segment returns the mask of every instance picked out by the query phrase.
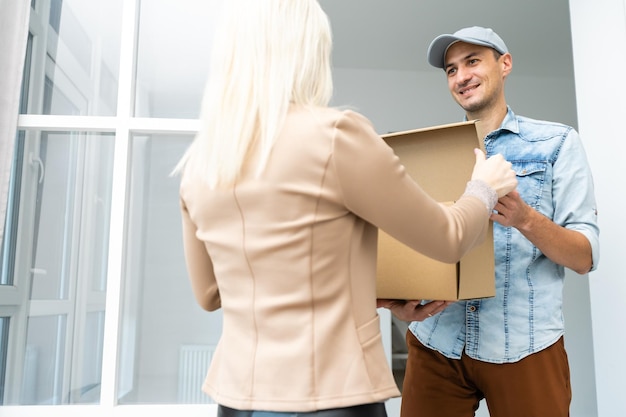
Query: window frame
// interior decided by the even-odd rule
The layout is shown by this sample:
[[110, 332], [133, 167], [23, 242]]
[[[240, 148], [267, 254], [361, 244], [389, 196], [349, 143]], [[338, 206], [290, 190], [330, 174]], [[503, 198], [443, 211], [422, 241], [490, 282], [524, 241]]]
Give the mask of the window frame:
[[[134, 81], [139, 15], [139, 0], [124, 0], [122, 4], [122, 25], [117, 107], [116, 116], [99, 116], [24, 114], [18, 116], [18, 131], [31, 132], [43, 131], [50, 132], [111, 133], [115, 135], [111, 211], [110, 215], [104, 329], [103, 364], [116, 364], [116, 366], [102, 366], [101, 394], [99, 404], [82, 405], [78, 404], [42, 406], [6, 405], [0, 406], [0, 415], [37, 417], [42, 416], [133, 416], [146, 413], [160, 413], [165, 410], [190, 416], [206, 417], [216, 414], [217, 406], [213, 404], [146, 404], [118, 405], [117, 380], [117, 367], [120, 352], [119, 343], [120, 316], [124, 267], [126, 224], [130, 146], [132, 135], [145, 133], [176, 134], [193, 134], [198, 130], [199, 120], [190, 119], [140, 118], [132, 117], [135, 96]], [[9, 341], [21, 340], [25, 337], [26, 325], [18, 319], [25, 314], [20, 309], [24, 304], [25, 291], [21, 285], [11, 285], [0, 288], [0, 316], [9, 318]], [[11, 341], [7, 347], [7, 360], [20, 364], [19, 349]], [[36, 38], [33, 47], [44, 47], [49, 40]], [[31, 95], [43, 90], [33, 85], [28, 99], [42, 103]], [[30, 30], [39, 33], [43, 31], [39, 26], [31, 19]], [[16, 382], [14, 372], [8, 372], [5, 380]], [[35, 302], [35, 310], [39, 310], [47, 301]], [[38, 13], [37, 9], [30, 13]]]

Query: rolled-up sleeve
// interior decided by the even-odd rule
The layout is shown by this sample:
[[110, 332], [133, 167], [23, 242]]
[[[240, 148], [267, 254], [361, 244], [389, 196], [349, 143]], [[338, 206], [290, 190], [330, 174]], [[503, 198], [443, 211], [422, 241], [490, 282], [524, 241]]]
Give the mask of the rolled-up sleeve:
[[588, 239], [591, 247], [593, 264], [591, 270], [596, 269], [599, 262], [599, 229], [597, 221], [598, 214], [592, 174], [581, 139], [575, 130], [571, 129], [564, 141], [554, 165], [553, 192], [554, 210], [554, 222], [568, 229], [578, 231]]

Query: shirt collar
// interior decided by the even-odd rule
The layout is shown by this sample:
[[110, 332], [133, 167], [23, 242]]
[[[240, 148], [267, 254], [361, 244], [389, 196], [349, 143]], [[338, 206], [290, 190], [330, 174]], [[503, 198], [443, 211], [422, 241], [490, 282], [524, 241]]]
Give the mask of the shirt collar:
[[499, 130], [507, 130], [515, 134], [519, 134], [519, 126], [518, 121], [514, 113], [507, 104], [507, 113], [504, 118], [501, 125]]
[[[497, 129], [489, 134], [489, 135], [493, 134], [502, 130], [507, 130], [515, 134], [519, 134], [519, 126], [518, 121], [514, 113], [511, 108], [507, 104], [507, 112], [501, 124], [500, 128]], [[464, 121], [468, 121], [466, 114], [464, 117]]]

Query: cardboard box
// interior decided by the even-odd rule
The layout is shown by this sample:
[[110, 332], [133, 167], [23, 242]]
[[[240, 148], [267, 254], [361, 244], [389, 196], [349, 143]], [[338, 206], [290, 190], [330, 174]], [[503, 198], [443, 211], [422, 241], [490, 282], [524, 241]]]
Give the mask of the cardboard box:
[[[413, 250], [379, 230], [377, 284], [377, 298], [396, 299], [454, 300], [489, 297], [495, 296], [495, 270], [493, 244], [493, 226], [491, 221], [488, 232], [484, 242], [470, 251], [456, 264], [448, 264], [433, 260]], [[409, 175], [413, 178], [434, 198], [443, 203], [451, 203], [463, 194], [467, 182], [470, 178], [475, 161], [473, 149], [477, 147], [483, 148], [482, 141], [477, 136], [477, 121], [463, 122], [383, 135], [383, 139], [389, 144], [405, 166]]]

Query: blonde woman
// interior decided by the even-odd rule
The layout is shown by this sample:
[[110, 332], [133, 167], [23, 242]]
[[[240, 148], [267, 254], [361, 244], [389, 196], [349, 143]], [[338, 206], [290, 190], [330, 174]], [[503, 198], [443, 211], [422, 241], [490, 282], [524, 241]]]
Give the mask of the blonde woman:
[[[174, 172], [182, 174], [180, 193], [186, 261], [193, 291], [200, 306], [209, 311], [223, 309], [223, 332], [202, 389], [218, 403], [218, 416], [386, 416], [384, 401], [400, 395], [386, 360], [381, 339], [375, 289], [377, 234], [378, 227], [420, 252], [443, 261], [454, 262], [484, 238], [490, 214], [498, 198], [517, 185], [511, 165], [498, 155], [485, 160], [484, 154], [477, 152], [475, 169], [466, 191], [452, 207], [444, 207], [431, 198], [406, 174], [404, 167], [362, 114], [327, 107], [332, 94], [331, 33], [327, 17], [315, 0], [229, 0], [225, 5], [212, 56], [213, 62], [201, 114], [202, 128]], [[422, 306], [425, 315], [436, 313], [444, 307], [438, 304]]]

